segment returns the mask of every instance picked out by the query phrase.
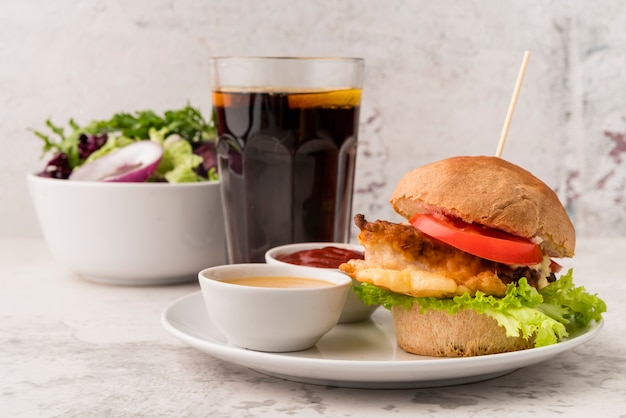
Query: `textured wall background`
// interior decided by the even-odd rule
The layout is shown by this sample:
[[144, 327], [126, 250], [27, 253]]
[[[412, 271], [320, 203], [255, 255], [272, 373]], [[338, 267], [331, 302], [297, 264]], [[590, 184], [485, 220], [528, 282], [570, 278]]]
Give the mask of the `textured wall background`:
[[31, 237], [40, 233], [25, 185], [25, 173], [41, 169], [40, 142], [28, 129], [43, 129], [46, 117], [62, 124], [71, 117], [82, 123], [118, 112], [151, 108], [158, 111], [180, 107], [189, 102], [210, 112], [208, 57], [215, 55], [344, 55], [365, 57], [367, 65], [358, 166], [355, 210], [373, 218], [395, 218], [387, 201], [401, 175], [418, 165], [455, 155], [494, 154], [524, 50], [529, 49], [532, 54], [503, 157], [532, 171], [555, 189], [573, 216], [579, 235], [626, 235], [626, 3], [621, 0], [587, 1], [484, 1], [322, 0], [309, 1], [263, 0], [194, 1], [190, 0], [3, 0], [0, 4], [0, 113], [3, 117], [3, 134], [0, 138], [0, 236]]

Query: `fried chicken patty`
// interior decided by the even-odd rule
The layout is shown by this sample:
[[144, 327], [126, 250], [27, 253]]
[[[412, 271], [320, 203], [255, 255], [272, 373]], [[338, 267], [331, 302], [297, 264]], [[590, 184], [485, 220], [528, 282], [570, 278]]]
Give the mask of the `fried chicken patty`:
[[507, 284], [525, 277], [532, 286], [540, 288], [555, 278], [549, 271], [549, 257], [542, 264], [533, 268], [524, 266], [516, 268], [474, 256], [435, 239], [431, 238], [409, 224], [400, 224], [379, 220], [369, 223], [361, 213], [355, 216], [355, 223], [361, 231], [358, 238], [365, 249], [365, 260], [351, 260], [347, 263], [342, 264], [339, 268], [358, 281], [373, 284], [391, 291], [417, 297], [430, 297], [445, 298], [469, 293], [473, 295], [478, 291], [490, 295], [501, 296], [505, 294]]

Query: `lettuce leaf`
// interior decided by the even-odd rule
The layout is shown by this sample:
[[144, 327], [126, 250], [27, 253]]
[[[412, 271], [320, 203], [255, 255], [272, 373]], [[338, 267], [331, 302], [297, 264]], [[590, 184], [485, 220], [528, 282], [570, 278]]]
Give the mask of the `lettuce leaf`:
[[152, 129], [149, 132], [149, 139], [161, 143], [164, 150], [163, 157], [149, 181], [160, 181], [164, 179], [171, 183], [197, 182], [204, 179], [195, 172], [195, 168], [202, 164], [203, 160], [199, 155], [194, 154], [191, 144], [187, 141], [183, 140], [179, 135], [169, 135], [169, 128], [164, 128], [160, 130]]
[[453, 314], [462, 309], [471, 309], [491, 317], [501, 326], [505, 328], [507, 336], [528, 338], [535, 333], [535, 346], [539, 347], [556, 343], [567, 336], [588, 326], [591, 321], [599, 321], [606, 310], [606, 305], [600, 298], [587, 292], [584, 287], [574, 287], [571, 269], [569, 272], [540, 291], [529, 285], [525, 277], [516, 284], [509, 284], [504, 297], [499, 298], [479, 292], [473, 297], [468, 293], [463, 295], [445, 299], [431, 298], [417, 298], [392, 292], [367, 283], [355, 286], [355, 290], [366, 305], [379, 304], [388, 309], [397, 306], [408, 309], [418, 302], [421, 312], [431, 309], [443, 310]]
[[566, 274], [540, 291], [544, 302], [536, 308], [547, 315], [567, 324], [568, 331], [571, 333], [579, 331], [587, 326], [592, 321], [600, 321], [602, 317], [602, 313], [606, 312], [607, 308], [606, 304], [595, 294], [589, 294], [583, 286], [578, 287], [574, 285], [572, 272], [571, 268]]

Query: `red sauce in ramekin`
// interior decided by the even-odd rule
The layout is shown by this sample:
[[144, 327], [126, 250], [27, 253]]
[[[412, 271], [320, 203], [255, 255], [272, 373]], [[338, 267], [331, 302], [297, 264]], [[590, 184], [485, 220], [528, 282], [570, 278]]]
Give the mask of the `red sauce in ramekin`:
[[338, 268], [340, 264], [344, 263], [352, 259], [364, 259], [363, 253], [351, 250], [330, 246], [322, 248], [298, 251], [294, 253], [279, 255], [275, 258], [283, 262], [304, 266], [327, 268]]

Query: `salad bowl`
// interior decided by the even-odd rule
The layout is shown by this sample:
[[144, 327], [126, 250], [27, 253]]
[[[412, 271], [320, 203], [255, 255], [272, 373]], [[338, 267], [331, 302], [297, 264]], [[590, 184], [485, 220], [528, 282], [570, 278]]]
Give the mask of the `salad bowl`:
[[122, 285], [160, 285], [197, 280], [198, 272], [207, 267], [222, 264], [226, 262], [224, 228], [219, 181], [174, 184], [166, 183], [139, 183], [75, 181], [41, 177], [35, 174], [27, 174], [27, 184], [43, 236], [52, 255], [64, 266], [91, 281]]

